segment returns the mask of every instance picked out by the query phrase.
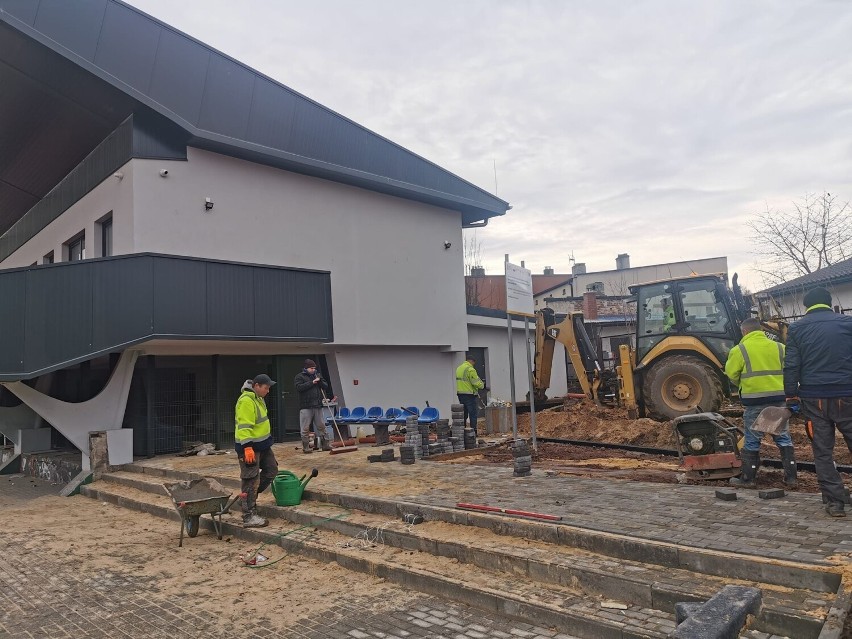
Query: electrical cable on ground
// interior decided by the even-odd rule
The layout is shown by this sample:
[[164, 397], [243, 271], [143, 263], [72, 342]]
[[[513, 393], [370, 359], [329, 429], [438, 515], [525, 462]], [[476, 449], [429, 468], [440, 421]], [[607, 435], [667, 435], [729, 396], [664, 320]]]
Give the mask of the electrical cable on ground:
[[250, 568], [263, 568], [271, 566], [279, 562], [288, 556], [286, 551], [284, 555], [272, 561], [265, 561], [262, 563], [248, 563], [247, 558], [256, 559], [261, 550], [267, 546], [275, 544], [281, 539], [302, 530], [310, 528], [315, 528], [320, 524], [329, 521], [339, 520], [351, 515], [351, 511], [345, 510], [346, 511], [336, 516], [324, 518], [314, 522], [300, 526], [299, 527], [276, 534], [273, 538], [261, 544], [254, 552], [246, 554], [243, 559], [244, 566]]

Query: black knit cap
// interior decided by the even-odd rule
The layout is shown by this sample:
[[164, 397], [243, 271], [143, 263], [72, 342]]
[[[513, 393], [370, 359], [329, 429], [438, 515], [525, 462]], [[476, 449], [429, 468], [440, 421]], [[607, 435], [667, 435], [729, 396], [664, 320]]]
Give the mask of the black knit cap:
[[817, 287], [807, 292], [803, 298], [803, 302], [806, 309], [818, 304], [831, 305], [832, 299], [830, 292], [826, 289], [822, 287]]
[[315, 368], [316, 367], [316, 363], [311, 359], [306, 359], [304, 362], [304, 368], [306, 369], [311, 368]]

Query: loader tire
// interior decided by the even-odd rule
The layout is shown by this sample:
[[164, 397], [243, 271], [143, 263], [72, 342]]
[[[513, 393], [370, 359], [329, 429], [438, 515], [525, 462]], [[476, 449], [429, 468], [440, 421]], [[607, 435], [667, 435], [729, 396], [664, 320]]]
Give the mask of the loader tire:
[[699, 358], [686, 355], [673, 355], [655, 363], [644, 376], [643, 389], [643, 397], [648, 415], [654, 419], [667, 421], [679, 416], [694, 412], [697, 407], [703, 412], [717, 412], [721, 407], [724, 393], [721, 382], [713, 367]]

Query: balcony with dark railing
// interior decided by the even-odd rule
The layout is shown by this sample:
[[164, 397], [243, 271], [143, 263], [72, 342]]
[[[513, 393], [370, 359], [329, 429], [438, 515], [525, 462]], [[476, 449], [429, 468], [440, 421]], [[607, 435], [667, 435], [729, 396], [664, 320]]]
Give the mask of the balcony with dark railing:
[[28, 379], [154, 339], [278, 341], [316, 343], [333, 340], [330, 274], [325, 272], [154, 254], [134, 254], [114, 257], [37, 266], [0, 271], [0, 382]]

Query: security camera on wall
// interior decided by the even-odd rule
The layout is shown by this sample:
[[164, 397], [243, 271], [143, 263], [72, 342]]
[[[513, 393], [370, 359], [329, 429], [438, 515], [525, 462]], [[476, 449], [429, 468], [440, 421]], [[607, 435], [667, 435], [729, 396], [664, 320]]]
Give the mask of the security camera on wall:
[[162, 169], [159, 171], [159, 175], [164, 178], [165, 178], [169, 176], [169, 170], [167, 169]]

